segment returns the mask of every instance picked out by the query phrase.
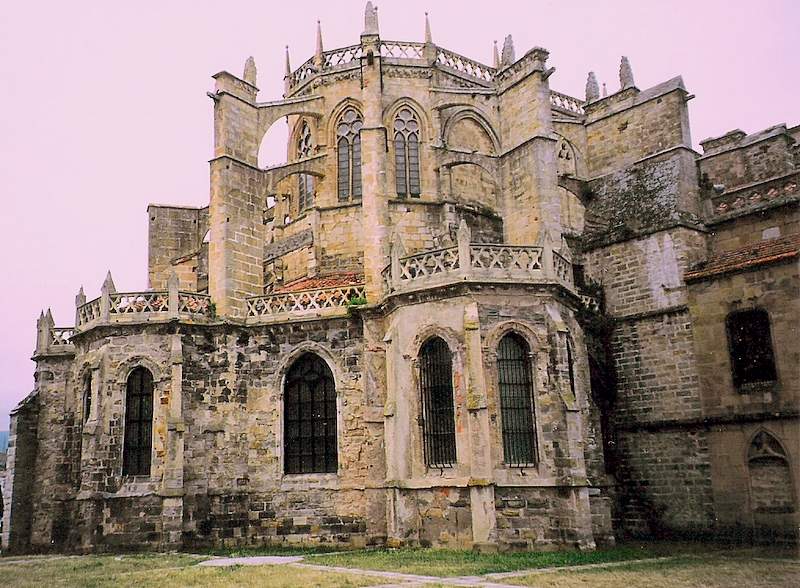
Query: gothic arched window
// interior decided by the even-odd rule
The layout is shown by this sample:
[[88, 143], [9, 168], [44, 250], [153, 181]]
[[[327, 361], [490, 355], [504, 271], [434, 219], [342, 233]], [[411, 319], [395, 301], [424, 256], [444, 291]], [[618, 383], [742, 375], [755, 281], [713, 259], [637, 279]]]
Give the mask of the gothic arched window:
[[122, 474], [127, 475], [149, 475], [151, 466], [153, 405], [154, 386], [152, 373], [144, 367], [137, 367], [128, 376], [126, 389], [125, 422], [123, 452], [123, 463]]
[[419, 197], [421, 192], [420, 181], [419, 147], [420, 131], [420, 126], [416, 115], [410, 108], [404, 107], [398, 113], [394, 122], [395, 171], [397, 194], [402, 197], [409, 195], [413, 197]]
[[421, 419], [424, 460], [428, 467], [450, 467], [456, 462], [455, 420], [452, 375], [452, 354], [446, 342], [437, 336], [424, 342], [419, 354], [421, 399], [422, 403]]
[[325, 361], [315, 354], [307, 353], [296, 360], [287, 374], [284, 390], [284, 470], [286, 474], [325, 473], [336, 473], [338, 468], [337, 443], [337, 417], [335, 385], [333, 376]]
[[354, 108], [350, 107], [340, 117], [336, 127], [337, 147], [338, 195], [339, 201], [360, 200], [362, 195], [361, 172], [361, 154], [360, 131], [363, 126], [363, 120], [361, 116]]
[[727, 316], [726, 323], [734, 387], [745, 393], [749, 387], [773, 382], [777, 380], [777, 375], [774, 360], [768, 312], [762, 309], [751, 309], [732, 313]]
[[[314, 197], [314, 177], [308, 174], [301, 173], [298, 177], [298, 196], [299, 210], [302, 211], [312, 206]], [[297, 155], [300, 160], [312, 156], [313, 146], [311, 132], [307, 122], [304, 120], [301, 127], [297, 145]]]
[[502, 432], [505, 463], [512, 466], [524, 466], [535, 465], [537, 458], [534, 414], [532, 375], [529, 346], [523, 338], [514, 333], [509, 333], [502, 338], [498, 346], [497, 360]]
[[90, 417], [92, 400], [92, 376], [91, 372], [88, 372], [83, 379], [82, 402], [83, 418], [83, 422], [86, 423]]

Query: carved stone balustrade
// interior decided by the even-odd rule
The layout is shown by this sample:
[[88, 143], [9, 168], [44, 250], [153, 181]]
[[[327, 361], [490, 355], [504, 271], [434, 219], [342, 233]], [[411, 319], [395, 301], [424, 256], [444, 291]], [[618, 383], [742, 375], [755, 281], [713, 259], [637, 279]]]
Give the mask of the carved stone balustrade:
[[77, 305], [75, 331], [83, 331], [98, 325], [111, 324], [169, 321], [176, 319], [196, 321], [214, 319], [213, 307], [209, 294], [178, 291], [177, 286], [177, 278], [170, 280], [170, 289], [163, 291], [124, 292], [114, 292], [112, 281], [111, 287], [104, 285], [101, 297]]
[[435, 287], [459, 281], [529, 283], [556, 283], [575, 291], [572, 265], [568, 259], [550, 247], [479, 243], [460, 243], [456, 246], [426, 251], [400, 258], [393, 257], [392, 262], [383, 272], [384, 281], [390, 293], [399, 293]]
[[577, 116], [582, 116], [585, 114], [582, 101], [576, 98], [551, 90], [550, 95], [550, 103], [554, 110], [567, 114]]
[[354, 302], [359, 303], [365, 300], [366, 293], [364, 284], [352, 285], [279, 293], [247, 298], [248, 322], [270, 322], [284, 320], [295, 317], [321, 317], [342, 316], [347, 314], [349, 308]]

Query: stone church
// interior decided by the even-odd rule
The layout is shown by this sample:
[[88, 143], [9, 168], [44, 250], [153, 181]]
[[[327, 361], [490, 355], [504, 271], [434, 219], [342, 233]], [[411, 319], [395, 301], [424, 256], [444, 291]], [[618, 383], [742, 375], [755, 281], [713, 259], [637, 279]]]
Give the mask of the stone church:
[[[535, 47], [518, 58], [508, 36], [490, 67], [435, 45], [427, 19], [423, 43], [381, 39], [376, 9], [368, 2], [359, 43], [326, 51], [318, 30], [316, 53], [295, 70], [286, 62], [284, 98], [259, 102], [255, 62], [248, 58], [241, 78], [224, 71], [213, 76], [214, 143], [208, 207], [149, 205], [149, 289], [138, 292], [119, 290], [109, 273], [99, 292], [78, 292], [74, 320], [56, 323], [48, 310], [39, 317], [34, 390], [13, 412], [3, 504], [2, 550], [20, 552], [286, 544], [422, 546], [484, 549], [593, 548], [630, 535], [794, 539], [798, 528], [800, 334], [800, 128], [781, 124], [752, 134], [737, 130], [701, 142], [702, 154], [692, 148], [687, 104], [692, 97], [679, 77], [639, 90], [627, 57], [621, 60], [619, 89], [607, 92], [590, 72], [584, 100], [552, 90], [547, 50]], [[261, 140], [272, 125], [286, 120], [290, 130], [286, 164], [264, 168], [257, 163]]]

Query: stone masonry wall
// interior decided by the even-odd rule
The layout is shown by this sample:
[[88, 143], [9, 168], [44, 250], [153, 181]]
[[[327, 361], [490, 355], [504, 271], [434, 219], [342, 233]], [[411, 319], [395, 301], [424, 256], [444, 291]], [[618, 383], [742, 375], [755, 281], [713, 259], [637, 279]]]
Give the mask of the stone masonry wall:
[[[383, 479], [383, 445], [380, 435], [382, 427], [368, 419], [370, 404], [365, 402], [361, 375], [362, 333], [358, 320], [340, 319], [249, 328], [187, 329], [183, 337], [185, 417], [191, 436], [186, 440], [184, 526], [188, 544], [248, 544], [298, 542], [365, 544], [385, 536], [382, 492], [377, 490]], [[335, 377], [341, 415], [339, 419], [339, 474], [284, 475], [282, 461], [282, 377], [301, 350], [316, 352], [328, 362]]]
[[165, 290], [172, 268], [171, 263], [174, 259], [197, 252], [208, 228], [208, 208], [193, 208], [173, 206], [149, 205], [148, 210], [148, 274], [150, 287], [156, 290]]
[[[589, 178], [596, 178], [630, 165], [642, 158], [679, 145], [691, 146], [688, 140], [688, 122], [683, 113], [685, 109], [684, 94], [678, 90], [674, 90], [655, 98], [636, 104], [634, 108], [609, 109], [609, 115], [595, 110], [586, 127], [588, 167]], [[631, 90], [627, 90], [622, 93], [610, 96], [605, 100], [610, 102], [617, 100], [624, 101]], [[601, 105], [595, 105], [593, 109], [598, 109]]]

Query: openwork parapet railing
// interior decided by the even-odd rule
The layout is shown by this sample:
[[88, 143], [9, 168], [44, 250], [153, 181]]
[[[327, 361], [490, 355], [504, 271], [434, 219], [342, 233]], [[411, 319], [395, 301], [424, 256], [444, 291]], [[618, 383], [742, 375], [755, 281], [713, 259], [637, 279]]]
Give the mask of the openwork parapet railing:
[[[290, 91], [303, 85], [320, 73], [356, 67], [363, 54], [363, 45], [359, 44], [323, 52], [319, 61], [317, 55], [310, 58], [288, 75], [288, 90]], [[435, 65], [450, 71], [473, 79], [485, 85], [493, 85], [499, 70], [435, 45]], [[428, 58], [425, 51], [427, 44], [420, 42], [380, 40], [380, 57], [389, 60], [406, 60], [424, 63]], [[551, 91], [550, 102], [554, 109], [568, 114], [581, 116], [584, 114], [583, 101], [562, 93]]]
[[101, 297], [79, 305], [76, 314], [77, 329], [94, 323], [113, 322], [131, 322], [182, 317], [196, 317], [211, 318], [211, 300], [207, 294], [178, 291], [174, 292], [166, 291], [129, 292], [105, 292]]
[[495, 69], [450, 51], [437, 47], [436, 62], [441, 65], [484, 82], [493, 82], [496, 73]]
[[126, 292], [117, 292], [109, 273], [102, 287], [102, 296], [87, 302], [82, 287], [76, 299], [75, 327], [56, 327], [50, 311], [42, 314], [37, 322], [37, 339], [35, 355], [74, 353], [72, 338], [78, 333], [99, 325], [155, 322], [179, 319], [183, 320], [214, 319], [214, 309], [209, 295], [201, 293], [187, 292], [178, 290], [178, 278], [173, 274], [169, 281], [169, 289], [164, 291]]
[[381, 273], [388, 292], [394, 292], [429, 287], [457, 280], [520, 281], [546, 281], [559, 283], [574, 291], [573, 267], [569, 259], [548, 245], [533, 246], [500, 244], [474, 243], [469, 242], [469, 230], [463, 223], [458, 232], [458, 245], [426, 251], [404, 257], [397, 256], [393, 246], [391, 264]]
[[71, 338], [75, 333], [75, 327], [53, 327], [50, 331], [50, 347], [59, 347], [70, 346], [72, 345]]
[[576, 98], [551, 90], [550, 97], [550, 102], [552, 107], [557, 110], [576, 115], [584, 115], [584, 111], [583, 102]]
[[341, 309], [349, 306], [354, 302], [365, 300], [365, 285], [359, 284], [346, 286], [335, 287], [280, 293], [254, 297], [247, 299], [247, 305], [248, 317], [268, 317], [290, 313], [310, 314], [321, 313], [329, 309]]
[[425, 44], [420, 42], [382, 41], [380, 47], [381, 57], [386, 58], [411, 59], [424, 59], [424, 52]]

